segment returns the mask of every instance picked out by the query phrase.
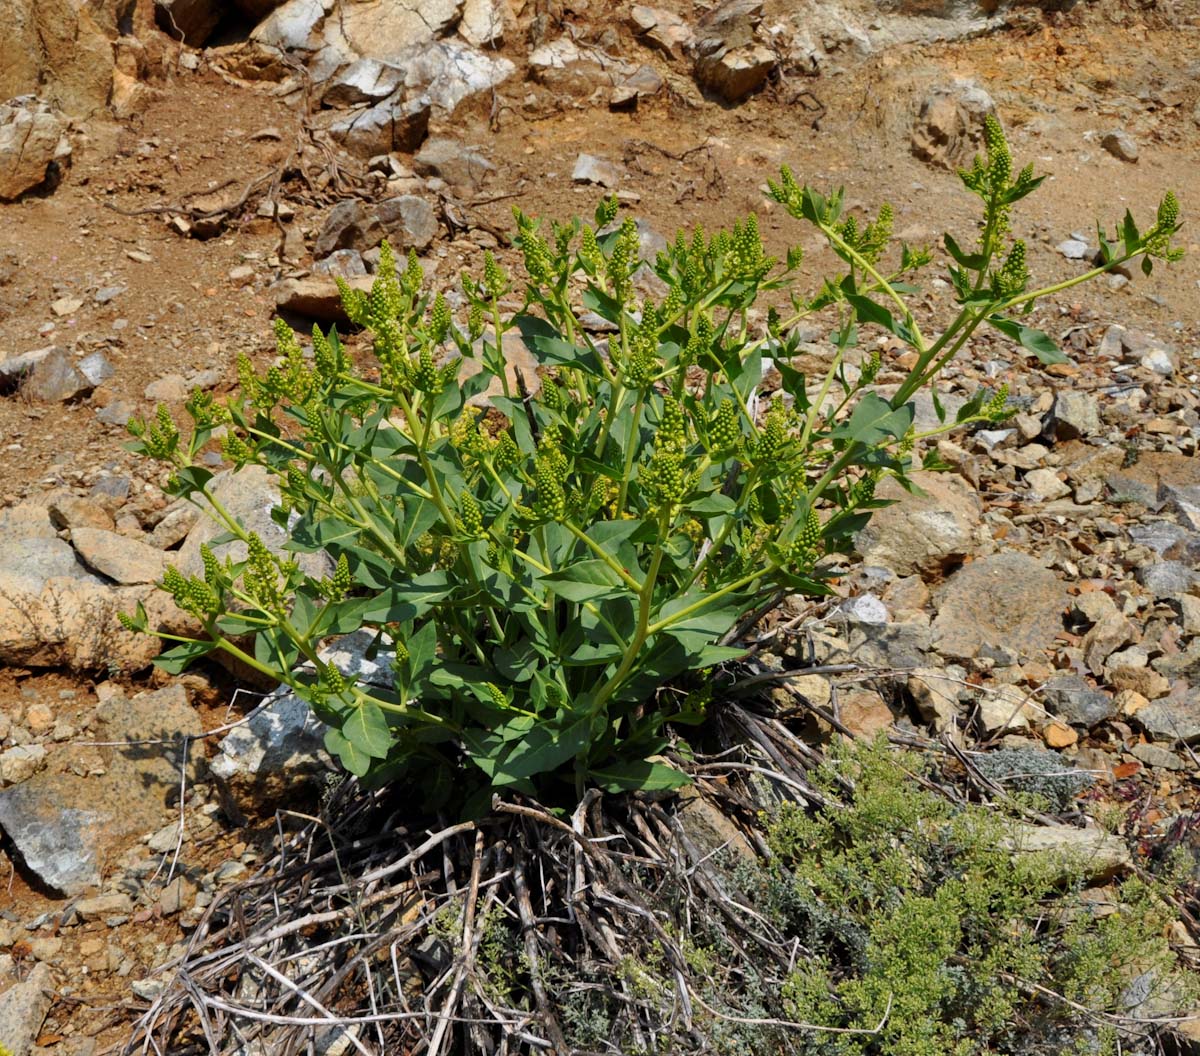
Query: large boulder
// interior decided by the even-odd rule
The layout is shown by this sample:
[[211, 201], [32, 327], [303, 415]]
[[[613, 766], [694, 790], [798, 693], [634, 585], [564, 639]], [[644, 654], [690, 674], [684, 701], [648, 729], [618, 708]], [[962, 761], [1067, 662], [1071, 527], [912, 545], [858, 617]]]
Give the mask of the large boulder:
[[936, 86], [923, 101], [911, 134], [911, 149], [916, 157], [932, 165], [952, 169], [968, 163], [972, 154], [981, 150], [985, 118], [996, 111], [994, 100], [983, 88], [971, 81], [957, 81], [952, 84]]
[[970, 659], [986, 648], [1003, 648], [1031, 658], [1052, 646], [1057, 633], [1062, 630], [1062, 616], [1068, 601], [1065, 588], [1053, 573], [1029, 556], [1014, 552], [994, 555], [971, 563], [952, 576], [935, 594], [936, 617], [932, 626], [935, 647], [944, 657]]
[[903, 577], [918, 572], [928, 575], [939, 574], [990, 543], [990, 534], [982, 521], [982, 504], [976, 492], [959, 477], [951, 474], [918, 472], [912, 476], [921, 492], [916, 494], [907, 492], [893, 481], [886, 481], [879, 490], [878, 498], [893, 500], [893, 504], [875, 513], [868, 525], [856, 536], [855, 544], [866, 565], [886, 567]]
[[66, 121], [48, 104], [29, 95], [0, 105], [0, 201], [13, 200], [26, 192], [45, 184], [69, 158], [71, 150], [66, 134]]
[[758, 39], [758, 29], [763, 17], [763, 3], [759, 0], [726, 0], [702, 19], [696, 30], [696, 52], [695, 77], [701, 87], [727, 103], [736, 103], [761, 86], [777, 64], [775, 54]]
[[35, 92], [70, 116], [82, 119], [106, 108], [112, 92], [114, 63], [113, 40], [117, 35], [117, 20], [120, 9], [136, 6], [127, 0], [98, 0], [82, 4], [77, 0], [2, 0], [0, 22], [0, 100]]

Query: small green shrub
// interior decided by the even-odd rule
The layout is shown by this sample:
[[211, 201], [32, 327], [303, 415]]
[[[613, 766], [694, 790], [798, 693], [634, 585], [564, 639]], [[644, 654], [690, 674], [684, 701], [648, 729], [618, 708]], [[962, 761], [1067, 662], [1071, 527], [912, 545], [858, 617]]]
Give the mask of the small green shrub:
[[770, 844], [778, 857], [768, 871], [744, 865], [738, 874], [746, 897], [807, 951], [781, 989], [786, 1017], [820, 1026], [862, 1031], [858, 1034], [812, 1033], [788, 1051], [844, 1056], [883, 1053], [893, 1056], [964, 1056], [988, 1053], [1052, 1053], [1113, 1051], [1120, 1016], [1131, 1013], [1128, 991], [1139, 976], [1167, 1015], [1191, 1008], [1200, 991], [1178, 965], [1163, 936], [1173, 914], [1163, 896], [1176, 887], [1173, 874], [1154, 882], [1130, 878], [1112, 888], [1113, 911], [1079, 896], [1087, 877], [1084, 863], [1063, 880], [1063, 863], [1048, 856], [1014, 856], [1005, 849], [1014, 819], [978, 806], [958, 807], [915, 783], [882, 742], [869, 749], [835, 754], [816, 783], [833, 797], [844, 796], [838, 778], [852, 777], [854, 792], [844, 805], [813, 813], [787, 807], [770, 822]]
[[[415, 255], [400, 269], [385, 244], [371, 293], [342, 289], [348, 317], [373, 335], [374, 363], [356, 366], [333, 331], [314, 330], [311, 367], [291, 329], [277, 322], [279, 361], [262, 376], [240, 361], [240, 396], [224, 406], [197, 392], [188, 405], [195, 429], [184, 439], [163, 408], [152, 422], [131, 422], [137, 450], [173, 466], [169, 492], [204, 505], [248, 551], [245, 561], [219, 560], [205, 548], [203, 577], [168, 570], [162, 585], [204, 628], [198, 639], [177, 639], [159, 662], [172, 671], [217, 648], [296, 690], [328, 726], [326, 744], [350, 771], [376, 784], [403, 774], [418, 782], [433, 801], [506, 788], [553, 797], [555, 781], [615, 789], [676, 787], [684, 777], [653, 759], [666, 746], [666, 726], [701, 721], [704, 697], [664, 686], [740, 653], [721, 643], [743, 619], [783, 592], [822, 593], [821, 556], [843, 550], [880, 504], [873, 493], [884, 474], [907, 481], [916, 442], [955, 427], [1007, 417], [1006, 393], [980, 394], [933, 431], [916, 434], [913, 403], [984, 324], [1018, 341], [1045, 363], [1064, 359], [1047, 336], [1017, 321], [1035, 302], [1135, 257], [1173, 259], [1179, 207], [1169, 193], [1145, 235], [1126, 216], [1117, 247], [1102, 239], [1103, 266], [1050, 287], [1031, 287], [1023, 242], [1009, 236], [1010, 207], [1041, 183], [1029, 167], [1015, 174], [1000, 125], [989, 122], [987, 157], [960, 175], [983, 206], [980, 238], [970, 251], [944, 236], [961, 310], [935, 340], [924, 336], [905, 299], [930, 252], [892, 243], [889, 206], [868, 223], [844, 214], [842, 192], [825, 197], [784, 172], [769, 194], [794, 217], [816, 226], [846, 267], [782, 313], [771, 307], [765, 335], [749, 326], [751, 308], [783, 297], [801, 260], [798, 246], [780, 264], [764, 254], [755, 216], [713, 235], [681, 233], [652, 266], [666, 293], [660, 300], [635, 298], [639, 237], [631, 219], [612, 231], [616, 199], [601, 204], [593, 225], [552, 223], [549, 233], [517, 210], [518, 241], [527, 271], [522, 308], [510, 317], [500, 307], [517, 286], [489, 254], [481, 280], [462, 279], [470, 307], [467, 329], [455, 327], [446, 299], [426, 293]], [[271, 551], [222, 507], [197, 456], [221, 426], [223, 453], [234, 466], [263, 465], [278, 480], [293, 552], [326, 552], [336, 571], [318, 579]], [[366, 627], [394, 663], [391, 690], [356, 684], [318, 654], [323, 639]], [[877, 393], [878, 350], [855, 369], [847, 361], [864, 327], [881, 328], [913, 347], [915, 362], [889, 399]], [[824, 377], [806, 377], [789, 364], [797, 348], [796, 321], [818, 313], [831, 319], [835, 354]], [[537, 359], [540, 378], [514, 376], [504, 357], [505, 334], [514, 329]], [[757, 397], [768, 356], [780, 372], [782, 389], [768, 402]], [[613, 333], [603, 342], [580, 323], [585, 311], [601, 315]], [[141, 610], [127, 624], [148, 630]]]

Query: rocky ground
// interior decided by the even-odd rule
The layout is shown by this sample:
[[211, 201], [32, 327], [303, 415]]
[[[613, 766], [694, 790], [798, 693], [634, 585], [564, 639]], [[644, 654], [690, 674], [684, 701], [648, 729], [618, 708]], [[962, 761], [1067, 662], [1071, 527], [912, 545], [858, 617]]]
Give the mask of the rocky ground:
[[[449, 292], [488, 248], [512, 265], [510, 206], [555, 218], [589, 210], [606, 190], [645, 222], [645, 248], [682, 226], [717, 227], [754, 210], [774, 252], [800, 238], [814, 277], [832, 258], [760, 194], [781, 162], [815, 185], [844, 185], [854, 210], [892, 201], [901, 238], [932, 244], [946, 228], [969, 240], [972, 214], [952, 169], [975, 151], [983, 114], [994, 108], [1007, 124], [1015, 156], [1051, 176], [1016, 219], [1039, 283], [1084, 270], [1097, 247], [1094, 218], [1149, 217], [1164, 188], [1180, 192], [1191, 243], [1200, 145], [1200, 20], [1187, 4], [1082, 3], [1065, 12], [1021, 5], [989, 13], [933, 3], [802, 5], [734, 0], [711, 9], [673, 1], [661, 9], [595, 0], [440, 0], [436, 3], [239, 2], [105, 2], [78, 13], [70, 3], [17, 0], [1, 59], [0, 176], [0, 666], [0, 991], [0, 1039], [15, 1053], [88, 1054], [125, 1041], [130, 1016], [162, 987], [154, 971], [178, 950], [218, 890], [243, 878], [269, 848], [274, 825], [254, 820], [280, 793], [270, 776], [308, 746], [303, 713], [285, 699], [222, 742], [220, 733], [257, 702], [217, 669], [172, 679], [147, 670], [156, 644], [122, 631], [115, 614], [140, 602], [167, 615], [152, 585], [167, 561], [187, 564], [209, 527], [161, 497], [155, 469], [122, 450], [125, 422], [162, 404], [178, 413], [192, 389], [231, 393], [238, 353], [268, 363], [276, 311], [300, 328], [339, 319], [332, 276], [368, 283], [382, 237], [419, 253], [427, 274]], [[1200, 866], [1200, 554], [1200, 285], [1193, 255], [1171, 269], [1112, 275], [1037, 308], [1033, 322], [1061, 342], [1072, 363], [1046, 369], [1002, 341], [981, 338], [949, 375], [941, 401], [952, 410], [980, 389], [1006, 383], [1021, 412], [1003, 427], [944, 438], [936, 446], [951, 473], [920, 476], [923, 496], [897, 495], [861, 538], [840, 598], [818, 608], [794, 598], [765, 665], [859, 664], [846, 676], [805, 675], [788, 688], [860, 735], [887, 728], [950, 739], [964, 748], [1033, 747], [1096, 778], [1086, 799], [1116, 807], [1115, 829], [1138, 854], [1189, 841]], [[948, 284], [933, 278], [917, 305], [927, 332], [953, 308]], [[234, 505], [266, 523], [262, 481], [232, 483]], [[814, 370], [832, 354], [817, 325], [801, 349]], [[903, 349], [886, 346], [882, 387], [902, 364]]]

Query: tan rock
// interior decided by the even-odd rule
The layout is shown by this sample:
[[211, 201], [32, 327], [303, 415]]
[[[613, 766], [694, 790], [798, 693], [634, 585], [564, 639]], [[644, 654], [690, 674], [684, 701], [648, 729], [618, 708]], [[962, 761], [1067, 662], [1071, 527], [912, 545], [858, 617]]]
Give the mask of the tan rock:
[[1125, 689], [1118, 692], [1114, 698], [1114, 703], [1121, 715], [1128, 716], [1134, 716], [1139, 711], [1150, 703], [1149, 699], [1137, 691], [1130, 689]]
[[878, 497], [893, 501], [892, 505], [876, 512], [868, 526], [855, 537], [855, 544], [865, 564], [886, 567], [904, 577], [919, 572], [934, 574], [987, 545], [991, 538], [982, 524], [982, 504], [976, 491], [955, 475], [916, 472], [912, 479], [922, 494], [910, 494], [889, 478], [878, 490]]
[[52, 167], [70, 156], [70, 145], [65, 136], [66, 122], [44, 102], [31, 100], [14, 104], [0, 104], [0, 201], [11, 200], [44, 183], [52, 173]]
[[122, 585], [155, 583], [161, 580], [167, 563], [164, 553], [151, 545], [104, 529], [81, 527], [72, 532], [72, 542], [78, 554], [89, 567]]
[[1044, 740], [1048, 747], [1058, 749], [1069, 747], [1077, 743], [1079, 738], [1077, 732], [1070, 726], [1057, 722], [1052, 722], [1043, 729], [1042, 734]]

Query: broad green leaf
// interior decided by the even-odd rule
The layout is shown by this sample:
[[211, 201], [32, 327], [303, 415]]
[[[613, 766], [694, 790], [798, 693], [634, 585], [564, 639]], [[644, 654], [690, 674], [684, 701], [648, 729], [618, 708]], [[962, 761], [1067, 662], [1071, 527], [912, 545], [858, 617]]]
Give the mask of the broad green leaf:
[[1052, 339], [1042, 331], [1028, 327], [997, 315], [990, 315], [987, 320], [992, 326], [1012, 339], [1017, 341], [1028, 351], [1032, 352], [1044, 366], [1071, 362], [1069, 358], [1062, 353]]
[[605, 598], [618, 588], [624, 588], [619, 576], [599, 558], [590, 558], [566, 567], [541, 578], [541, 582], [554, 594], [569, 601], [588, 601], [598, 598]]
[[358, 701], [341, 727], [342, 735], [359, 750], [373, 758], [385, 758], [392, 744], [392, 735], [383, 711], [376, 703], [368, 699]]
[[977, 272], [986, 265], [986, 257], [981, 253], [968, 253], [962, 250], [956, 241], [949, 233], [945, 233], [943, 239], [946, 250], [960, 267]]
[[590, 740], [591, 719], [585, 715], [562, 729], [548, 723], [535, 726], [502, 755], [495, 765], [494, 782], [499, 787], [552, 771], [579, 755], [588, 745]]
[[327, 728], [324, 735], [324, 745], [327, 751], [338, 758], [347, 771], [359, 777], [364, 776], [371, 767], [372, 757], [334, 728]]
[[871, 447], [902, 437], [911, 426], [914, 415], [914, 405], [910, 403], [894, 410], [888, 402], [873, 391], [867, 391], [861, 398], [855, 407], [848, 421], [841, 424], [832, 431], [830, 435]]
[[589, 776], [602, 790], [614, 793], [632, 791], [666, 791], [686, 786], [691, 783], [691, 779], [679, 769], [647, 760], [627, 762], [616, 762], [589, 769]]
[[170, 674], [178, 674], [184, 671], [194, 660], [211, 652], [216, 648], [216, 643], [209, 641], [196, 641], [177, 644], [157, 656], [153, 661], [155, 666]]

